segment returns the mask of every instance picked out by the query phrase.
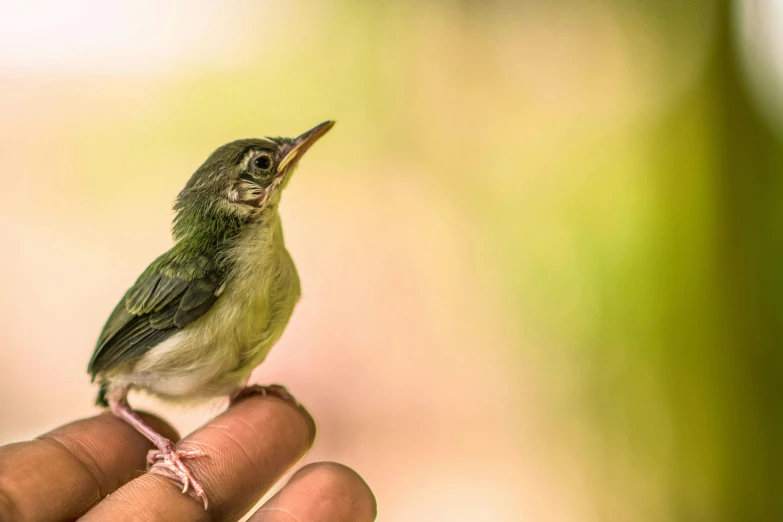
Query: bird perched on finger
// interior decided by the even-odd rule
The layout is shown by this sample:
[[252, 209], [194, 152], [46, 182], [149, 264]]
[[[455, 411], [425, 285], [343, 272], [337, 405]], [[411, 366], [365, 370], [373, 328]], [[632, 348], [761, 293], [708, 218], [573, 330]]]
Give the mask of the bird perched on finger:
[[221, 146], [197, 169], [177, 198], [173, 228], [174, 246], [151, 264], [121, 299], [102, 330], [87, 370], [101, 384], [96, 403], [106, 406], [153, 442], [157, 449], [150, 452], [148, 462], [158, 462], [183, 484], [183, 493], [190, 488], [207, 508], [207, 496], [200, 482], [182, 461], [204, 455], [199, 451], [182, 451], [146, 423], [129, 405], [126, 397], [131, 389], [143, 390], [167, 400], [186, 401], [219, 396], [239, 397], [260, 391], [290, 398], [282, 386], [245, 387], [252, 370], [261, 363], [284, 331], [300, 295], [300, 283], [295, 265], [285, 246], [279, 209], [281, 194], [303, 154], [335, 124], [329, 120], [294, 138], [243, 139]]

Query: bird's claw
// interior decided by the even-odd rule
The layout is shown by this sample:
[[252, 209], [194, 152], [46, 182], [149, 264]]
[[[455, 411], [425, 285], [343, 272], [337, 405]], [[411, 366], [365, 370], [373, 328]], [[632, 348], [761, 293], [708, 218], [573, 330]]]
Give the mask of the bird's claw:
[[182, 461], [182, 459], [206, 456], [204, 452], [200, 450], [181, 450], [176, 448], [172, 445], [149, 451], [147, 456], [148, 466], [151, 472], [159, 473], [181, 482], [183, 486], [182, 493], [187, 493], [188, 489], [192, 489], [195, 497], [203, 501], [205, 511], [208, 507], [208, 499], [202, 486], [195, 478]]
[[[165, 460], [164, 452], [160, 450], [156, 449], [148, 451], [147, 458], [148, 468], [155, 464], [159, 460]], [[176, 454], [180, 459], [193, 458], [199, 457], [206, 456], [206, 454], [200, 450], [176, 450]]]
[[276, 384], [269, 385], [263, 386], [265, 385], [253, 384], [255, 385], [246, 386], [233, 393], [230, 398], [230, 403], [234, 404], [240, 400], [253, 395], [260, 395], [264, 397], [269, 396], [274, 396], [286, 402], [291, 403], [298, 408], [301, 404], [288, 391], [284, 386]]

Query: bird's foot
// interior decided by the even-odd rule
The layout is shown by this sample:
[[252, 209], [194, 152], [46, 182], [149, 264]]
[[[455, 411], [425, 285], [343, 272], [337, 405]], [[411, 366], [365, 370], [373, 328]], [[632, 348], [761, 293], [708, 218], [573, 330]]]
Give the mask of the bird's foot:
[[203, 487], [195, 478], [191, 472], [184, 464], [182, 459], [206, 456], [204, 452], [200, 450], [182, 450], [175, 448], [173, 444], [169, 440], [168, 444], [164, 444], [156, 450], [149, 451], [147, 456], [148, 466], [152, 472], [156, 472], [177, 480], [183, 485], [182, 493], [186, 493], [190, 487], [195, 497], [203, 501], [205, 511], [208, 506], [208, 501]]
[[300, 406], [299, 402], [292, 396], [284, 386], [275, 384], [265, 386], [256, 384], [243, 387], [231, 394], [230, 399], [230, 404], [234, 404], [239, 401], [247, 397], [255, 395], [270, 396], [274, 396], [299, 408]]

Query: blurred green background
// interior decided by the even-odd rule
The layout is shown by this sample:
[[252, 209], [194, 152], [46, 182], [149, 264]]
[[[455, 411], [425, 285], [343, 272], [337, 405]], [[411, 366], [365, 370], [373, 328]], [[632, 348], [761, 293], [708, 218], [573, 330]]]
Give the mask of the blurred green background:
[[[2, 0], [0, 40], [0, 444], [29, 437], [96, 410], [85, 367], [100, 328], [114, 304], [147, 264], [170, 245], [171, 202], [190, 175], [214, 148], [236, 138], [264, 135], [295, 135], [326, 119], [337, 119], [337, 127], [310, 152], [287, 190], [282, 208], [288, 244], [300, 271], [304, 294], [288, 330], [253, 380], [285, 383], [316, 416], [320, 434], [310, 460], [339, 460], [359, 470], [377, 494], [383, 521], [783, 521], [783, 351], [783, 2], [758, 0], [357, 1], [32, 1]], [[142, 396], [131, 403], [164, 413], [185, 433], [219, 411], [223, 402], [195, 409], [174, 408]]]

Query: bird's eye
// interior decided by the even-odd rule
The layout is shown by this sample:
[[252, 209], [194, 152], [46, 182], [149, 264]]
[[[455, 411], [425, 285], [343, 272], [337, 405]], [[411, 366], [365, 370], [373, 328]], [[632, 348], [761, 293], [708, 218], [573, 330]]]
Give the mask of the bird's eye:
[[261, 170], [268, 170], [272, 164], [271, 159], [267, 154], [262, 154], [254, 159], [253, 163], [255, 167]]

